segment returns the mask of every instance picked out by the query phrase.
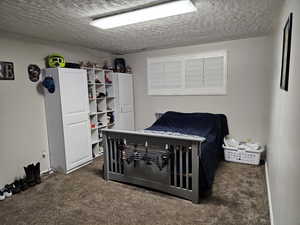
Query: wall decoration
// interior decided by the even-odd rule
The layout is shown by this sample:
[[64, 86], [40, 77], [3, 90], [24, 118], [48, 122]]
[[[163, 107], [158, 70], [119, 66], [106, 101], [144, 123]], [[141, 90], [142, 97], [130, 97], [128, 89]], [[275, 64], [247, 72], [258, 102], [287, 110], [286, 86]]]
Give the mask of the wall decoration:
[[33, 82], [37, 82], [38, 81], [40, 77], [41, 69], [40, 70], [39, 66], [32, 64], [29, 65], [27, 70], [28, 70], [29, 79]]
[[64, 57], [61, 55], [57, 54], [53, 54], [51, 55], [50, 55], [45, 58], [46, 62], [46, 67], [51, 68], [61, 67], [61, 68], [65, 67], [66, 62]]
[[126, 66], [125, 59], [121, 58], [116, 58], [114, 61], [114, 71], [117, 72], [125, 73], [126, 69]]
[[42, 84], [49, 92], [50, 93], [54, 93], [55, 91], [55, 84], [54, 79], [50, 76], [46, 76], [42, 83]]
[[8, 62], [0, 61], [0, 80], [13, 80], [15, 79], [14, 72], [14, 64], [12, 62]]
[[292, 31], [292, 27], [293, 13], [290, 13], [289, 17], [284, 28], [283, 37], [283, 43], [282, 60], [281, 77], [280, 84], [280, 88], [286, 91], [288, 91], [289, 78], [290, 60], [291, 45]]

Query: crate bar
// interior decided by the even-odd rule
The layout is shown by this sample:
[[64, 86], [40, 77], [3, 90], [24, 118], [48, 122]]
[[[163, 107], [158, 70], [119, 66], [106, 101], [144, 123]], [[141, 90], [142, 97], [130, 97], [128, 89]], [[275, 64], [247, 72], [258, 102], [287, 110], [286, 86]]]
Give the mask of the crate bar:
[[180, 183], [180, 187], [183, 188], [183, 162], [182, 164], [183, 158], [182, 160], [183, 156], [182, 151], [183, 150], [183, 146], [179, 146], [179, 162], [180, 160], [179, 166], [180, 170], [179, 168]]
[[113, 164], [114, 172], [116, 172], [116, 157], [115, 144], [114, 146], [115, 142], [115, 139], [112, 139], [112, 144], [113, 158]]
[[[168, 171], [170, 171], [173, 169], [171, 167], [171, 162], [172, 158], [170, 158], [168, 164]], [[169, 179], [169, 184], [172, 185], [172, 181], [171, 174], [173, 173], [170, 172]], [[172, 148], [171, 144], [168, 144], [169, 148], [169, 150], [170, 152]]]
[[190, 153], [189, 148], [187, 148], [186, 151], [186, 189], [190, 190], [189, 189], [189, 151]]
[[108, 144], [106, 133], [103, 133], [104, 147], [104, 172], [103, 170], [104, 178], [105, 180], [109, 180], [109, 170], [108, 165], [109, 163]]
[[[118, 155], [118, 172], [121, 173], [122, 173], [121, 169], [122, 171], [121, 167], [121, 163], [120, 159], [121, 161], [120, 157], [121, 159], [121, 154], [120, 149], [117, 149]], [[117, 146], [120, 146], [121, 145], [121, 141], [119, 139]]]
[[109, 142], [109, 157], [110, 155], [109, 159], [110, 167], [110, 171], [113, 171], [113, 155], [112, 150], [113, 152], [112, 147], [112, 140], [110, 137]]
[[114, 151], [115, 155], [114, 153], [115, 157], [115, 172], [119, 172], [119, 166], [118, 161], [119, 163], [118, 154], [117, 143], [117, 139], [114, 139]]
[[192, 183], [192, 191], [193, 195], [192, 200], [193, 203], [199, 203], [199, 166], [200, 154], [199, 150], [200, 150], [201, 143], [200, 143], [198, 148], [198, 145], [195, 143], [193, 143], [192, 146]]
[[175, 155], [174, 160], [174, 186], [178, 187], [176, 186], [178, 186], [177, 183], [177, 145], [174, 150], [174, 157]]

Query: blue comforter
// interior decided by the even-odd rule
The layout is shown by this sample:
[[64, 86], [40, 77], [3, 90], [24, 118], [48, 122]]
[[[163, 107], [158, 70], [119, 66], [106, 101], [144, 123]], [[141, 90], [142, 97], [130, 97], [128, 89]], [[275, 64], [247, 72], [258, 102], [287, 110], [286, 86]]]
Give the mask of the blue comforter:
[[228, 135], [228, 128], [226, 116], [221, 114], [199, 113], [188, 113], [170, 112], [166, 112], [150, 127], [145, 130], [161, 131], [174, 132], [191, 135], [195, 135], [200, 136], [206, 138], [206, 141], [202, 144], [200, 166], [200, 191], [207, 192], [205, 191], [211, 190], [213, 184], [216, 168], [217, 170], [218, 163], [224, 156], [222, 145], [224, 136]]

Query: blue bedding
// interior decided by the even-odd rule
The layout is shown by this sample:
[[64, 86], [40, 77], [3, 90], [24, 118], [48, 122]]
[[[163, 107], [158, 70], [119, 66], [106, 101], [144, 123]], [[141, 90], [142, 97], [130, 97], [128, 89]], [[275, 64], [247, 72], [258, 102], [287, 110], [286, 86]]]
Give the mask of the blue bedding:
[[170, 132], [174, 132], [191, 135], [195, 135], [206, 138], [206, 140], [202, 145], [201, 157], [200, 164], [200, 191], [205, 192], [211, 189], [213, 184], [216, 168], [217, 170], [218, 163], [224, 156], [224, 152], [222, 147], [223, 139], [229, 132], [228, 131], [227, 119], [225, 115], [220, 114], [202, 113], [186, 113], [172, 112], [170, 111], [165, 113], [150, 127], [145, 130], [161, 131]]

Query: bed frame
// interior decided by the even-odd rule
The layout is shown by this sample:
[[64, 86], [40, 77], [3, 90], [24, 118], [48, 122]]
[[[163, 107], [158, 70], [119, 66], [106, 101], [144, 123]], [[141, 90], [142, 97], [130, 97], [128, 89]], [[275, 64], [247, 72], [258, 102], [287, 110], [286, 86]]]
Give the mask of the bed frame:
[[194, 203], [199, 203], [199, 164], [201, 153], [201, 144], [206, 138], [186, 136], [182, 136], [167, 134], [154, 133], [131, 131], [103, 129], [104, 151], [104, 178], [107, 180], [122, 182], [145, 187], [178, 196], [190, 200]]

